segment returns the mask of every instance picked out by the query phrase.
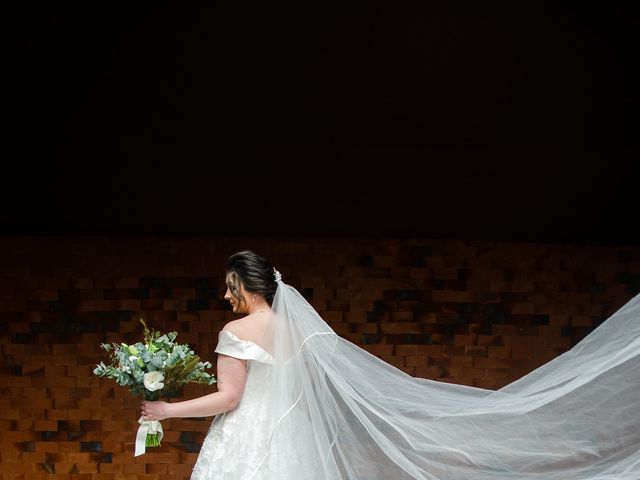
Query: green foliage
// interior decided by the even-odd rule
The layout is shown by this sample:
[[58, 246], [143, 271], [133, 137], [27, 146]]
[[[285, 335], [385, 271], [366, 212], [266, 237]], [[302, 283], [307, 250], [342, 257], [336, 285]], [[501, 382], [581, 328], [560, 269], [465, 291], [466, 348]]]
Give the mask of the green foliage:
[[[154, 329], [149, 329], [144, 320], [140, 319], [143, 326], [143, 335], [144, 341], [129, 345], [122, 343], [101, 344], [101, 348], [110, 353], [110, 361], [108, 365], [101, 361], [92, 372], [101, 377], [111, 378], [118, 384], [129, 389], [132, 394], [142, 396], [146, 399], [156, 399], [163, 395], [169, 394], [187, 383], [213, 384], [217, 382], [216, 377], [204, 370], [212, 367], [211, 362], [202, 362], [199, 356], [194, 353], [187, 344], [176, 344], [177, 332], [162, 334]], [[164, 377], [164, 386], [156, 391], [145, 387], [144, 380], [145, 373], [160, 371]]]

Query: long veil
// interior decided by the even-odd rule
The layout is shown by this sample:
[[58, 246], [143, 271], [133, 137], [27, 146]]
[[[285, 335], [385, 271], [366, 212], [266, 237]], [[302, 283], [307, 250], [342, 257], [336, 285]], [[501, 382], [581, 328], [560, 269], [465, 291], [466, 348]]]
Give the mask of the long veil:
[[553, 479], [574, 480], [638, 480], [640, 474], [640, 294], [631, 300], [572, 349], [520, 379], [499, 390], [488, 390], [412, 377], [336, 334], [297, 290], [279, 279], [272, 308], [276, 316], [263, 341], [275, 359], [270, 372], [268, 393], [264, 401], [270, 410], [270, 447], [266, 455], [276, 459], [270, 467], [275, 478], [292, 478], [289, 449], [305, 444], [309, 463], [297, 473], [301, 479], [336, 479], [399, 480], [410, 479], [449, 480]]

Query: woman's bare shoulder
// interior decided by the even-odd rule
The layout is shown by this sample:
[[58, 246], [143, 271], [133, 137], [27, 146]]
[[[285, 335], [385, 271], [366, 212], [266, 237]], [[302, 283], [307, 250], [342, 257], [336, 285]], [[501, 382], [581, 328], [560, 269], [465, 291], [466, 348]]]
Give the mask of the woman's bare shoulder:
[[247, 316], [227, 322], [224, 326], [222, 330], [227, 330], [241, 338], [244, 338], [247, 334], [251, 332], [253, 320], [251, 315], [247, 315]]
[[232, 320], [225, 324], [222, 330], [226, 330], [232, 333], [241, 339], [255, 341], [256, 337], [260, 337], [259, 332], [264, 329], [259, 317], [251, 314], [238, 319]]
[[230, 321], [223, 326], [222, 330], [228, 331], [240, 337], [240, 333], [244, 330], [244, 323], [240, 323], [240, 321], [247, 317], [243, 317], [243, 318]]

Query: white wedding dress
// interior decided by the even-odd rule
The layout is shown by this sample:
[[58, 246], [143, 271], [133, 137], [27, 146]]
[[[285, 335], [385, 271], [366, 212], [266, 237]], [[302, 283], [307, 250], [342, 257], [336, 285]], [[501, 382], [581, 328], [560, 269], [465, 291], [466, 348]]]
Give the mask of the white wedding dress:
[[243, 397], [236, 408], [214, 418], [193, 471], [192, 480], [618, 480], [640, 480], [640, 294], [631, 300], [570, 350], [518, 380], [496, 391], [412, 377], [336, 334], [296, 289], [277, 279], [278, 285], [272, 307], [274, 314], [264, 337], [257, 343], [243, 340], [229, 332], [221, 331], [216, 352], [247, 360], [248, 375]]
[[[277, 433], [287, 431], [286, 425], [274, 435], [269, 433], [273, 412], [268, 403], [268, 391], [274, 359], [268, 352], [253, 342], [241, 339], [231, 332], [222, 329], [219, 334], [218, 344], [214, 352], [247, 360], [247, 378], [243, 395], [236, 408], [215, 417], [203, 444], [192, 474], [191, 480], [210, 480], [214, 479], [239, 480], [296, 479], [321, 480], [321, 476], [312, 474], [318, 468], [314, 463], [313, 447], [311, 443], [311, 436], [304, 430], [295, 438], [283, 438]], [[296, 429], [306, 424], [310, 426], [298, 403], [281, 422], [289, 422]], [[283, 473], [289, 473], [288, 477], [282, 477]]]

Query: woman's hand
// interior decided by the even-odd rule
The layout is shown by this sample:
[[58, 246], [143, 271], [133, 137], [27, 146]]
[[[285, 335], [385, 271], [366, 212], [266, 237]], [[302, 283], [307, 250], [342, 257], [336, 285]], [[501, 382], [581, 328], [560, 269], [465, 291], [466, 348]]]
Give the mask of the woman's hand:
[[169, 410], [169, 406], [170, 404], [164, 401], [145, 401], [147, 400], [141, 402], [141, 411], [143, 420], [156, 421], [163, 420], [170, 417]]

